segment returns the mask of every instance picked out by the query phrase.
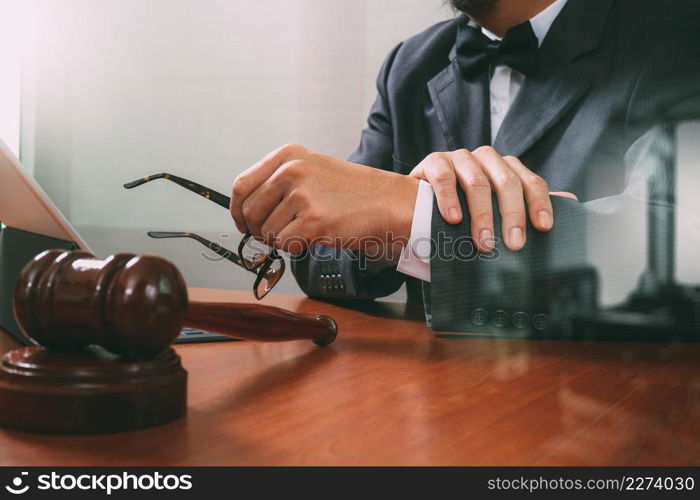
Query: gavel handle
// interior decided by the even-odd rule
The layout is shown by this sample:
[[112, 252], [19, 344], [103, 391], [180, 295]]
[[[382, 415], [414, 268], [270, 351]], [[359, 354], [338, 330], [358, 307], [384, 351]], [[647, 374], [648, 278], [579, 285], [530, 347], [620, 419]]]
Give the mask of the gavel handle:
[[328, 345], [334, 341], [337, 335], [337, 325], [333, 319], [323, 315], [315, 317], [290, 312], [280, 308], [255, 304], [225, 303], [213, 302], [190, 302], [185, 321], [185, 326], [240, 339], [270, 342], [309, 339], [320, 346]]

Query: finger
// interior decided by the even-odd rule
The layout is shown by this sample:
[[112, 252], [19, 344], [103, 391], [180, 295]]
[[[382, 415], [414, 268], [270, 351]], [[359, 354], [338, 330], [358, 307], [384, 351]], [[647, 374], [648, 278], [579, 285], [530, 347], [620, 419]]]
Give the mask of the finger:
[[421, 163], [415, 167], [409, 174], [409, 176], [420, 179], [426, 180], [423, 163]]
[[280, 230], [277, 236], [277, 243], [280, 247], [275, 247], [291, 254], [296, 254], [300, 253], [309, 246], [310, 241], [304, 232], [304, 221], [302, 217], [297, 217], [290, 222], [287, 226]]
[[548, 185], [546, 181], [523, 165], [518, 158], [511, 156], [506, 156], [504, 159], [519, 178], [522, 184], [530, 220], [535, 228], [541, 231], [548, 231], [552, 229], [554, 222], [553, 210], [549, 194]]
[[296, 195], [292, 192], [281, 201], [273, 210], [261, 226], [261, 236], [267, 245], [280, 249], [284, 246], [279, 237], [280, 232], [291, 223], [296, 217], [299, 210], [303, 205], [298, 199]]
[[257, 190], [259, 186], [263, 183], [282, 165], [287, 162], [294, 159], [303, 159], [308, 157], [309, 151], [305, 148], [299, 145], [293, 144], [287, 144], [270, 153], [261, 160], [240, 174], [235, 180], [232, 187], [230, 210], [231, 215], [239, 231], [245, 232], [249, 229], [246, 224], [242, 208], [243, 204], [250, 195]]
[[465, 193], [471, 222], [471, 231], [472, 237], [476, 242], [479, 250], [487, 253], [494, 249], [495, 244], [493, 222], [492, 190], [489, 180], [475, 157], [468, 150], [460, 150], [452, 153], [452, 159], [459, 184]]
[[463, 218], [459, 200], [457, 193], [457, 179], [453, 164], [450, 159], [449, 155], [444, 153], [432, 153], [421, 163], [426, 180], [430, 183], [434, 191], [438, 206], [441, 215], [448, 223], [455, 224], [461, 222]]
[[556, 196], [569, 198], [578, 201], [578, 197], [574, 194], [569, 192], [549, 192], [550, 196]]
[[273, 211], [281, 202], [287, 192], [293, 190], [294, 184], [303, 174], [304, 165], [302, 160], [294, 160], [281, 166], [243, 202], [241, 209], [245, 225], [254, 236], [262, 237], [261, 227]]
[[478, 159], [492, 186], [496, 193], [501, 217], [502, 233], [506, 246], [513, 251], [521, 250], [526, 242], [525, 226], [526, 222], [524, 193], [520, 179], [512, 170], [506, 161], [491, 147], [483, 147], [476, 150], [473, 154]]

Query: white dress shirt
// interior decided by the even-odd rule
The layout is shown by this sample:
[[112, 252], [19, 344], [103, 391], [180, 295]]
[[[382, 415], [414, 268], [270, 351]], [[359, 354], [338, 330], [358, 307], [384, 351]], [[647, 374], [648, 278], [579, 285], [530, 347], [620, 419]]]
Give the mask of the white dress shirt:
[[[430, 184], [424, 181], [420, 181], [413, 217], [410, 238], [401, 255], [397, 268], [399, 272], [425, 281], [430, 282], [430, 243], [434, 193]], [[494, 68], [494, 72], [490, 82], [490, 100], [491, 138], [493, 144], [507, 113], [524, 83], [525, 78], [523, 74], [504, 65], [500, 65]], [[540, 45], [541, 46], [553, 23], [565, 5], [568, 0], [557, 0], [530, 20], [531, 25]], [[482, 32], [491, 39], [500, 39], [496, 35], [482, 27]]]

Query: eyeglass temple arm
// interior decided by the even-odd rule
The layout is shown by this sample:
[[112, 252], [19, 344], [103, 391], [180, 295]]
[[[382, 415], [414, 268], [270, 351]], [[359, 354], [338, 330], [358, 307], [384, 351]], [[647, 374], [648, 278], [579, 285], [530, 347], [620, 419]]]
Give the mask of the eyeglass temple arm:
[[[189, 180], [167, 173], [156, 173], [132, 181], [124, 184], [123, 187], [127, 189], [132, 189], [154, 180], [161, 179], [169, 180], [215, 203], [228, 210], [230, 207], [231, 198], [207, 187]], [[240, 250], [236, 261], [226, 257], [227, 259], [250, 270], [244, 263]], [[273, 248], [269, 255], [272, 259], [277, 259], [281, 258], [278, 252]], [[244, 236], [244, 240], [250, 238], [251, 234], [249, 232]], [[161, 236], [164, 237], [193, 237], [191, 236]]]
[[197, 194], [211, 201], [228, 210], [230, 206], [231, 198], [200, 184], [188, 180], [168, 173], [157, 173], [140, 178], [124, 184], [123, 187], [127, 189], [132, 189], [154, 180], [161, 179], [169, 180], [188, 190]]
[[218, 255], [243, 268], [255, 274], [257, 273], [253, 270], [249, 270], [243, 263], [238, 255], [234, 252], [222, 246], [196, 234], [187, 232], [164, 232], [151, 231], [147, 233], [149, 237], [157, 239], [176, 238], [190, 238], [197, 241]]
[[[123, 187], [127, 189], [132, 189], [154, 180], [161, 179], [169, 180], [227, 209], [231, 208], [230, 207], [231, 198], [200, 184], [188, 180], [168, 173], [156, 173], [140, 178], [124, 184]], [[274, 258], [280, 258], [278, 253], [274, 248], [270, 255]], [[251, 234], [249, 232], [245, 234], [244, 239], [250, 238]], [[163, 237], [186, 237], [184, 236], [160, 236]]]

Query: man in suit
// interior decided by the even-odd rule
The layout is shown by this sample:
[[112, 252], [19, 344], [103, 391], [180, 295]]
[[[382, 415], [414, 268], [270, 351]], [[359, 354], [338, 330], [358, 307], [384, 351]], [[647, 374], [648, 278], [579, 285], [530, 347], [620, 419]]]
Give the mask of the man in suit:
[[[689, 117], [700, 91], [700, 30], [695, 29], [700, 9], [696, 0], [588, 0], [452, 0], [453, 6], [462, 12], [455, 19], [434, 26], [398, 45], [388, 56], [377, 79], [378, 95], [360, 142], [349, 163], [292, 144], [281, 147], [244, 172], [234, 181], [231, 212], [239, 231], [248, 230], [280, 249], [304, 256], [293, 260], [293, 269], [302, 289], [311, 296], [329, 299], [369, 299], [389, 295], [407, 281], [409, 300], [424, 302], [429, 323], [441, 330], [467, 330], [479, 324], [477, 297], [486, 294], [496, 275], [505, 276], [510, 293], [505, 307], [515, 306], [547, 283], [539, 281], [554, 268], [578, 271], [586, 267], [585, 245], [596, 234], [586, 234], [587, 207], [579, 203], [633, 192], [629, 170], [643, 171], [666, 124]], [[473, 252], [457, 255], [453, 243], [465, 234], [471, 238]], [[367, 263], [365, 257], [379, 248], [386, 252], [383, 258]], [[416, 251], [425, 237], [433, 241], [430, 253]], [[452, 250], [443, 253], [439, 242], [441, 237], [451, 240]], [[396, 246], [402, 250], [399, 259], [390, 253]], [[568, 280], [566, 272], [552, 280]]]

